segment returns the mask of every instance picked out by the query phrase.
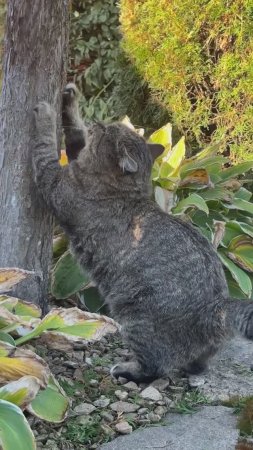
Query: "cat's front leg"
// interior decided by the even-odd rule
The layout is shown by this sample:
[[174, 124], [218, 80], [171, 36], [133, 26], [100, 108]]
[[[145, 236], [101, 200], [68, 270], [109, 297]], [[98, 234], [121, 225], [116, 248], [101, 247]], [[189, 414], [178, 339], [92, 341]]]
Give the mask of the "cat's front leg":
[[78, 102], [79, 98], [79, 91], [74, 83], [68, 83], [65, 88], [63, 92], [62, 105], [62, 123], [65, 136], [66, 151], [69, 162], [77, 158], [81, 150], [85, 147], [87, 140], [87, 129], [82, 120], [80, 115]]
[[56, 130], [56, 114], [53, 108], [47, 102], [41, 102], [36, 105], [34, 112], [35, 125], [34, 136], [34, 147], [32, 153], [32, 160], [34, 179], [37, 186], [47, 203], [51, 204], [51, 199], [54, 189], [53, 189], [60, 180], [62, 169], [58, 161]]

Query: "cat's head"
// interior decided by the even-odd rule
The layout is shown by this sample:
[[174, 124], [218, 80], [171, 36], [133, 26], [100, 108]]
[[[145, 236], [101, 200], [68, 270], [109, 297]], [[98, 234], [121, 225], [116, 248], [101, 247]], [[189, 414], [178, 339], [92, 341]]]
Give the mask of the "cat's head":
[[136, 178], [139, 176], [142, 178], [149, 177], [153, 161], [164, 151], [163, 145], [146, 143], [145, 139], [125, 125], [121, 123], [115, 123], [107, 125], [101, 123], [97, 123], [88, 128], [88, 143], [83, 151], [89, 159], [89, 163], [99, 172], [109, 172], [114, 174], [119, 177], [122, 176], [132, 176]]

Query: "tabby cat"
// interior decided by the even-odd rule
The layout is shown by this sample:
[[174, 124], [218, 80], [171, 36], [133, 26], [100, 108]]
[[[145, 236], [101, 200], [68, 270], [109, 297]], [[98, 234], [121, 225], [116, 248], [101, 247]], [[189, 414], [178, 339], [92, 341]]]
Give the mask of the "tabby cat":
[[97, 123], [88, 128], [83, 125], [78, 112], [76, 85], [68, 84], [64, 92], [63, 119], [68, 155], [72, 163], [62, 168], [58, 162], [55, 112], [49, 104], [41, 102], [35, 107], [35, 140], [32, 156], [35, 182], [45, 201], [69, 237], [73, 254], [97, 286], [101, 295], [109, 307], [112, 317], [122, 325], [122, 334], [134, 356], [132, 360], [116, 365], [111, 372], [114, 377], [122, 377], [139, 382], [165, 376], [173, 369], [183, 369], [190, 373], [198, 373], [205, 369], [208, 359], [229, 339], [237, 332], [249, 339], [253, 340], [253, 301], [230, 299], [222, 266], [214, 248], [194, 227], [162, 211], [151, 198], [151, 170], [153, 159], [164, 149], [160, 146], [152, 146], [136, 133], [120, 123], [107, 124]]

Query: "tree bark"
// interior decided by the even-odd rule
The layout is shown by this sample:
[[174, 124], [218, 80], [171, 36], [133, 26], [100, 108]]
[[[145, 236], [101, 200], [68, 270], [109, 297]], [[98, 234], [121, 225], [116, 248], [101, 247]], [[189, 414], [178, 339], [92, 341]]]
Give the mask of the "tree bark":
[[[32, 276], [18, 285], [14, 294], [19, 297], [33, 302], [41, 306], [45, 313], [48, 291], [49, 271], [52, 253], [53, 219], [37, 191], [32, 179], [31, 163], [33, 120], [33, 109], [38, 101], [45, 100], [54, 105], [57, 111], [60, 125], [61, 92], [65, 82], [68, 38], [69, 6], [69, 0], [8, 0], [4, 57], [2, 92], [0, 107], [0, 267], [18, 267], [35, 272]], [[59, 129], [59, 145], [60, 143], [60, 127]]]

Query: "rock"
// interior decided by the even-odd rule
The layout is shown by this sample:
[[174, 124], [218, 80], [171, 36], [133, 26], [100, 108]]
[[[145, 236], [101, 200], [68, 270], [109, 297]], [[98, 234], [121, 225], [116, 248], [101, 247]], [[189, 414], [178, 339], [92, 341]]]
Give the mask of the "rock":
[[169, 390], [176, 394], [180, 394], [186, 389], [182, 386], [175, 386], [171, 385], [169, 389], [171, 389]]
[[222, 350], [210, 361], [210, 366], [206, 374], [202, 375], [204, 379], [205, 383], [197, 388], [209, 401], [216, 402], [222, 402], [233, 398], [234, 397], [244, 397], [253, 396], [253, 380], [251, 368], [253, 357], [253, 347], [252, 342], [237, 337], [226, 344]]
[[131, 425], [128, 424], [128, 422], [124, 421], [117, 423], [115, 426], [116, 431], [121, 434], [123, 434], [123, 435], [132, 433], [133, 430]]
[[90, 366], [94, 365], [93, 364], [92, 359], [89, 357], [85, 357], [85, 363], [89, 365]]
[[124, 388], [130, 391], [138, 391], [140, 390], [138, 386], [135, 382], [129, 381], [131, 382], [126, 382], [128, 383], [124, 384]]
[[110, 406], [110, 407], [113, 411], [120, 412], [128, 413], [137, 411], [140, 407], [140, 406], [133, 403], [130, 403], [122, 401], [117, 401], [119, 402], [112, 403]]
[[106, 411], [102, 411], [101, 413], [100, 411], [100, 415], [105, 421], [110, 422], [110, 423], [114, 421], [114, 417], [110, 412]]
[[102, 396], [97, 400], [92, 403], [97, 407], [102, 408], [103, 408], [107, 407], [110, 403], [110, 399], [105, 397], [106, 396]]
[[193, 415], [169, 414], [165, 417], [166, 426], [161, 426], [151, 427], [136, 431], [128, 436], [120, 437], [111, 442], [101, 446], [99, 450], [119, 450], [123, 449], [132, 450], [160, 449], [167, 450], [227, 450], [234, 450], [238, 439], [238, 431], [236, 427], [237, 418], [232, 409], [221, 406], [206, 406]]
[[80, 362], [83, 363], [85, 354], [84, 351], [75, 351], [74, 354], [74, 358]]
[[163, 406], [159, 406], [154, 409], [154, 413], [160, 416], [162, 416], [166, 414], [167, 410], [168, 409]]
[[76, 380], [83, 382], [83, 371], [79, 368], [78, 368], [74, 371], [73, 378]]
[[148, 413], [149, 409], [148, 411], [148, 408], [140, 408], [138, 411], [139, 416], [140, 415], [143, 415], [147, 413]]
[[74, 411], [75, 415], [80, 415], [89, 414], [93, 412], [96, 408], [96, 407], [91, 404], [87, 403], [81, 403], [75, 407], [73, 411]]
[[155, 388], [151, 386], [145, 388], [140, 394], [142, 398], [150, 400], [157, 401], [162, 400], [163, 397], [162, 396], [159, 391]]
[[95, 379], [91, 379], [89, 382], [90, 385], [93, 386], [98, 386], [99, 382], [99, 381]]
[[161, 420], [161, 416], [157, 414], [153, 413], [155, 412], [151, 412], [147, 414], [147, 419], [152, 423], [156, 423], [160, 421]]
[[79, 424], [86, 426], [93, 423], [93, 418], [90, 416], [86, 414], [85, 415], [81, 415], [77, 418], [76, 422]]
[[116, 390], [115, 393], [115, 395], [118, 399], [123, 401], [127, 399], [128, 397], [128, 392], [119, 390]]
[[151, 384], [151, 386], [157, 389], [161, 392], [165, 391], [170, 384], [170, 380], [161, 378], [154, 380]]
[[197, 388], [204, 385], [205, 383], [205, 379], [202, 377], [194, 375], [191, 375], [189, 378], [189, 386], [193, 388]]
[[64, 361], [63, 364], [64, 366], [75, 369], [79, 367], [79, 364], [77, 362], [73, 361]]
[[101, 427], [104, 433], [108, 436], [113, 436], [115, 434], [112, 428], [109, 426], [105, 424], [102, 424]]
[[118, 383], [122, 385], [126, 384], [128, 381], [127, 379], [123, 377], [119, 377], [118, 379]]
[[166, 404], [164, 400], [159, 400], [161, 401], [157, 401], [156, 403], [161, 406], [164, 406]]

